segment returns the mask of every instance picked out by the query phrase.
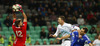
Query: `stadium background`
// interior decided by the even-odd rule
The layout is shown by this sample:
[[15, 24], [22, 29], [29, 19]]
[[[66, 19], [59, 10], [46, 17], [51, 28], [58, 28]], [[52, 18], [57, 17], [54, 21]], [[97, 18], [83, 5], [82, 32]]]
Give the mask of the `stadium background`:
[[[76, 25], [80, 27], [80, 29], [83, 27], [87, 27], [89, 30], [87, 34], [90, 39], [93, 42], [96, 38], [97, 40], [97, 37], [100, 33], [100, 9], [99, 11], [100, 7], [100, 0], [0, 0], [0, 46], [5, 46], [12, 45], [13, 41], [14, 43], [15, 38], [16, 37], [12, 35], [14, 34], [11, 26], [12, 24], [12, 5], [17, 3], [22, 5], [23, 9], [27, 16], [28, 20], [27, 34], [27, 38], [26, 45], [53, 45], [60, 45], [61, 41], [57, 40], [54, 38], [49, 37], [49, 34], [54, 34], [56, 30], [57, 25], [58, 25], [57, 21], [57, 17], [62, 15], [65, 16], [67, 24], [68, 23], [70, 23]], [[21, 14], [17, 12], [16, 15], [17, 13], [17, 18], [22, 18]], [[60, 34], [59, 36], [61, 36]]]

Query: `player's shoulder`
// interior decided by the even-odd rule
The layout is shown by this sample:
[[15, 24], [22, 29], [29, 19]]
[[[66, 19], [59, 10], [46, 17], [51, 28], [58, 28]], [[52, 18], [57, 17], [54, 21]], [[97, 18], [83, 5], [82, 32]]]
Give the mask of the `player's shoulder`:
[[88, 38], [88, 36], [86, 34], [82, 37]]
[[69, 23], [63, 23], [66, 25], [72, 25]]
[[85, 33], [84, 38], [86, 38], [87, 40], [91, 40], [89, 38]]
[[60, 27], [61, 25], [60, 24], [56, 27]]
[[72, 25], [68, 23], [64, 23], [64, 26], [72, 26]]
[[83, 36], [87, 38], [88, 37], [86, 34]]
[[98, 41], [98, 39], [97, 39], [93, 41]]

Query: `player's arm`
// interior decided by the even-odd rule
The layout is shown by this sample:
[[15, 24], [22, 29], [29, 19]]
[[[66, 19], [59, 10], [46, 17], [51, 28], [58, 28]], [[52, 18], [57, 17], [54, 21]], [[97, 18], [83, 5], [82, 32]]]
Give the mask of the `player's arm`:
[[12, 26], [13, 26], [16, 20], [16, 15], [14, 11], [13, 12], [13, 22]]
[[86, 41], [88, 41], [89, 46], [93, 46], [89, 38], [87, 37]]
[[54, 35], [50, 34], [50, 37], [57, 37], [60, 32], [57, 26], [57, 30], [55, 34]]
[[27, 17], [25, 13], [23, 12], [22, 14], [24, 18], [23, 22], [27, 22]]
[[68, 25], [68, 26], [70, 30], [71, 33], [73, 29], [73, 28], [71, 24]]
[[90, 42], [89, 45], [89, 46], [93, 46]]
[[67, 35], [60, 38], [57, 38], [58, 40], [65, 39], [70, 37], [70, 35]]
[[73, 35], [71, 34], [74, 34], [76, 37], [78, 34], [78, 32], [76, 31], [75, 31], [70, 34], [62, 37], [60, 38], [56, 38], [59, 40], [68, 38]]
[[13, 20], [17, 20], [16, 19], [15, 9], [12, 9], [13, 13], [12, 11], [13, 15]]
[[56, 37], [56, 35], [54, 35], [50, 34], [50, 37]]
[[94, 46], [96, 45], [96, 40], [94, 40], [93, 45]]
[[13, 11], [13, 20], [17, 19], [16, 18], [16, 15]]
[[57, 37], [60, 32], [59, 33], [58, 29], [54, 35], [50, 34], [50, 37]]
[[27, 22], [27, 17], [25, 13], [23, 11], [21, 7], [20, 7], [19, 11], [21, 12], [24, 18], [23, 22]]

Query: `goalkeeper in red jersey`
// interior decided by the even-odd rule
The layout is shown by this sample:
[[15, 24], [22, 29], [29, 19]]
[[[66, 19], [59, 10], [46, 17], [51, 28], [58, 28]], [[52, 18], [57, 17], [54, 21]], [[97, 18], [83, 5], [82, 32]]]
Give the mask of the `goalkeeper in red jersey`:
[[20, 8], [19, 10], [22, 14], [24, 18], [22, 23], [22, 20], [20, 19], [16, 19], [16, 15], [17, 14], [13, 13], [13, 22], [12, 27], [14, 32], [16, 36], [16, 38], [13, 44], [13, 46], [25, 46], [26, 36], [27, 23], [27, 17], [25, 13], [23, 11], [21, 7]]

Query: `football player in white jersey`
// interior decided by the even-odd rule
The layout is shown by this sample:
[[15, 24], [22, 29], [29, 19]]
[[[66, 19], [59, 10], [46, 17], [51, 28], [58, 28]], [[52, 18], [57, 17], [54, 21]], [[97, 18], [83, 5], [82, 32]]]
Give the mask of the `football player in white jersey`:
[[[58, 19], [59, 26], [58, 24], [57, 29], [57, 30], [55, 34], [54, 35], [50, 34], [51, 37], [57, 37], [61, 32], [62, 36], [62, 37], [66, 35], [68, 35], [72, 32], [73, 28], [71, 24], [65, 23], [65, 17], [64, 16], [60, 16]], [[69, 37], [68, 39], [63, 39], [62, 42], [61, 46], [70, 46], [71, 42]]]

